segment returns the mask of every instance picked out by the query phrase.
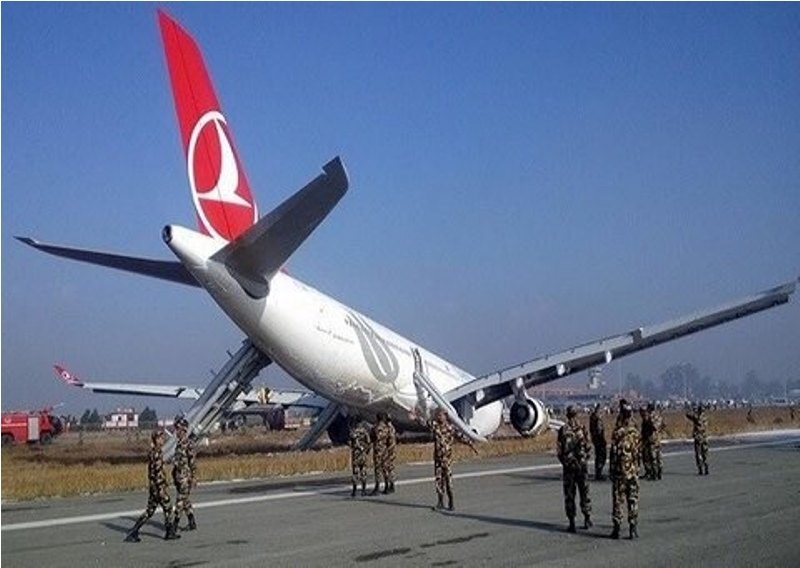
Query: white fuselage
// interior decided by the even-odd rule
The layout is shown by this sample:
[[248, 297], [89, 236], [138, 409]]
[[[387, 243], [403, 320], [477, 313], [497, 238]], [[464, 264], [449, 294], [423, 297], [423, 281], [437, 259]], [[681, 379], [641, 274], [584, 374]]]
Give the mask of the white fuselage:
[[[413, 380], [414, 364], [411, 348], [418, 348], [423, 360], [426, 374], [443, 394], [475, 377], [369, 318], [282, 272], [272, 278], [268, 295], [261, 300], [248, 296], [222, 264], [208, 259], [219, 247], [219, 242], [193, 231], [173, 226], [170, 247], [217, 303], [255, 345], [302, 385], [333, 401], [361, 410], [368, 416], [380, 411], [389, 412], [401, 428], [420, 427], [414, 415], [419, 399]], [[478, 409], [469, 421], [471, 427], [484, 436], [493, 433], [500, 425], [502, 404], [497, 402]]]

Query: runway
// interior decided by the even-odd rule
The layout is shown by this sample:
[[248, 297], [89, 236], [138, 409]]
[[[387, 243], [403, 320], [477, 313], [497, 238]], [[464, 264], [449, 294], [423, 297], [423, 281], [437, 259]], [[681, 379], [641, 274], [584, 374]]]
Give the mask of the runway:
[[143, 529], [141, 544], [124, 543], [122, 539], [146, 504], [145, 492], [114, 494], [83, 498], [2, 504], [2, 566], [168, 566], [174, 568], [197, 566], [587, 566], [790, 566], [800, 560], [800, 490], [796, 482], [800, 467], [800, 430], [793, 430], [711, 440], [710, 476], [697, 476], [689, 443], [675, 443], [665, 446], [665, 476], [661, 482], [641, 481], [639, 540], [609, 540], [611, 528], [610, 482], [591, 483], [594, 529], [566, 534], [559, 464], [552, 455], [530, 455], [455, 464], [456, 511], [444, 513], [430, 509], [435, 500], [430, 463], [400, 466], [395, 495], [350, 499], [348, 475], [311, 475], [275, 480], [200, 485], [193, 496], [199, 530], [183, 533], [179, 541], [163, 541], [162, 515], [159, 511]]

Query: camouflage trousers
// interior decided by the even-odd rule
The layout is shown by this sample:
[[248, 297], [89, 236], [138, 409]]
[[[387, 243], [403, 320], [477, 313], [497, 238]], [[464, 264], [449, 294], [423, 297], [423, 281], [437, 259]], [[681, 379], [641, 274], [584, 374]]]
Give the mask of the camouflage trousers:
[[605, 440], [600, 440], [602, 441], [594, 442], [595, 460], [595, 479], [602, 477], [603, 470], [606, 463], [607, 453], [607, 445]]
[[445, 494], [452, 495], [452, 461], [445, 459], [434, 459], [435, 483], [437, 497], [441, 500]]
[[576, 515], [576, 508], [575, 503], [576, 493], [576, 489], [580, 496], [580, 507], [583, 514], [588, 516], [591, 512], [591, 501], [589, 491], [588, 474], [586, 470], [578, 470], [563, 468], [563, 487], [565, 508], [566, 514], [569, 519], [574, 519]]
[[386, 482], [390, 483], [394, 483], [396, 475], [395, 471], [396, 453], [392, 450], [388, 450], [384, 462], [384, 478]]
[[630, 525], [636, 525], [638, 517], [639, 484], [638, 477], [634, 476], [629, 478], [622, 478], [618, 477], [613, 479], [612, 500], [612, 518], [615, 524], [621, 524], [623, 519], [623, 508], [627, 502], [628, 521]]
[[661, 441], [648, 441], [642, 444], [642, 461], [644, 468], [644, 474], [646, 478], [651, 480], [660, 479], [662, 472]]
[[149, 493], [147, 506], [145, 511], [137, 520], [137, 522], [144, 522], [151, 518], [159, 506], [163, 509], [165, 524], [169, 524], [172, 513], [171, 500], [166, 485], [154, 485], [150, 484]]
[[706, 438], [698, 439], [694, 439], [694, 451], [696, 464], [699, 472], [703, 473], [703, 469], [707, 469], [708, 465], [707, 463], [708, 451], [708, 443]]
[[374, 450], [373, 460], [375, 483], [377, 485], [382, 481], [388, 483], [386, 462], [387, 462], [385, 450]]
[[367, 479], [367, 459], [366, 455], [353, 455], [351, 458], [352, 482], [354, 485], [365, 484]]
[[176, 478], [175, 483], [177, 492], [175, 508], [174, 509], [174, 522], [176, 527], [182, 515], [184, 512], [187, 516], [193, 514], [193, 508], [190, 500], [191, 484], [190, 480], [186, 478]]

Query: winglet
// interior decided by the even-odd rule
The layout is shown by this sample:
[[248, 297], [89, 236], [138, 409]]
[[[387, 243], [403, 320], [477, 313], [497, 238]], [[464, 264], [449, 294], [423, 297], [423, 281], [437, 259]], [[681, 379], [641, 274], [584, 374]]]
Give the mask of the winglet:
[[79, 379], [73, 375], [66, 369], [62, 366], [58, 365], [54, 365], [54, 369], [58, 378], [65, 382], [68, 385], [78, 387], [83, 387], [83, 382]]

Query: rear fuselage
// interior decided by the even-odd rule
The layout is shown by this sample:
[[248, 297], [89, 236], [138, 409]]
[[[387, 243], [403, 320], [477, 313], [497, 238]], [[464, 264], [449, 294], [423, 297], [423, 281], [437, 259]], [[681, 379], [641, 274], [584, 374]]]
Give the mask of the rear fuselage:
[[[441, 392], [446, 392], [475, 377], [369, 318], [280, 271], [270, 281], [269, 292], [265, 298], [254, 298], [248, 295], [222, 264], [210, 259], [220, 242], [182, 227], [169, 227], [168, 245], [223, 310], [258, 348], [301, 384], [327, 398], [370, 417], [381, 411], [388, 412], [401, 428], [412, 429], [421, 427], [415, 413], [419, 400], [413, 381], [414, 363], [411, 348], [419, 349], [427, 374]], [[482, 435], [492, 434], [499, 426], [502, 407], [499, 402], [477, 409], [469, 425]]]

